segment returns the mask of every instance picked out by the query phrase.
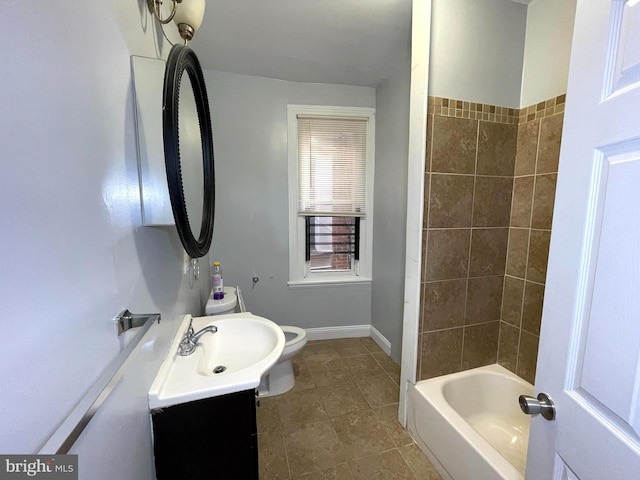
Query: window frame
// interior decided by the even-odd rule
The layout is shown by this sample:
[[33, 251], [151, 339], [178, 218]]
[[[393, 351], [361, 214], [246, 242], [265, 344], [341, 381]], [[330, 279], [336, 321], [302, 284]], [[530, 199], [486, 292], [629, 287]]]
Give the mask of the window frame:
[[[289, 286], [294, 287], [370, 283], [372, 274], [373, 197], [375, 157], [375, 108], [309, 105], [297, 105], [289, 104], [287, 108], [288, 140], [288, 182], [289, 204]], [[307, 115], [337, 117], [358, 117], [367, 119], [367, 138], [366, 175], [365, 179], [366, 191], [366, 211], [360, 222], [360, 260], [348, 271], [333, 271], [313, 272], [309, 271], [305, 257], [305, 217], [298, 215], [298, 126], [297, 119], [298, 115]], [[334, 216], [342, 216], [338, 213]]]

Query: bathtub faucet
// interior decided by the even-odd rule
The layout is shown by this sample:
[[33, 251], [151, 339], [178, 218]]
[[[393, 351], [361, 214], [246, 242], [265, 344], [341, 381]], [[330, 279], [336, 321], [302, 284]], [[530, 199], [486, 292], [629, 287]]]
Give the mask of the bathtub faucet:
[[191, 319], [189, 326], [186, 333], [181, 341], [178, 352], [182, 356], [187, 356], [192, 354], [195, 350], [198, 340], [205, 334], [210, 332], [215, 334], [217, 331], [217, 327], [214, 325], [210, 325], [205, 327], [196, 333], [194, 331], [192, 324], [193, 319]]

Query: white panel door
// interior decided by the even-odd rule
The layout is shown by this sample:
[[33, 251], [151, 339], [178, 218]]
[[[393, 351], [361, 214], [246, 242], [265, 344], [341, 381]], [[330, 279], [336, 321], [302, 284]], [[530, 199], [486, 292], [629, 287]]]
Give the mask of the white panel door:
[[640, 2], [636, 0], [578, 0], [556, 198], [535, 391], [547, 393], [556, 404], [556, 420], [548, 421], [538, 415], [533, 418], [526, 478], [533, 480], [561, 479], [606, 480], [640, 479]]

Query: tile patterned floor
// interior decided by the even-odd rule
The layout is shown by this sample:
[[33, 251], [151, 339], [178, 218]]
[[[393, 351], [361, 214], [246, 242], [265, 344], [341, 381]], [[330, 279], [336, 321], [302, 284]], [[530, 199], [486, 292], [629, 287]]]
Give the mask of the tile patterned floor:
[[257, 410], [260, 469], [260, 480], [442, 480], [439, 475], [397, 420], [399, 393], [400, 368], [370, 337], [309, 342], [293, 361], [297, 385], [284, 395], [260, 399], [260, 406]]

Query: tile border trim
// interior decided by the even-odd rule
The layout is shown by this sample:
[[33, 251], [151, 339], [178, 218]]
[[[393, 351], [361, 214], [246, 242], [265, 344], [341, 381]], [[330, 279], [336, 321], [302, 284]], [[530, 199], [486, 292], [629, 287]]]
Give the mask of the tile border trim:
[[500, 106], [434, 96], [428, 96], [428, 108], [427, 113], [440, 116], [472, 119], [514, 125], [520, 125], [538, 119], [564, 112], [566, 93], [535, 104], [521, 108], [504, 107]]

